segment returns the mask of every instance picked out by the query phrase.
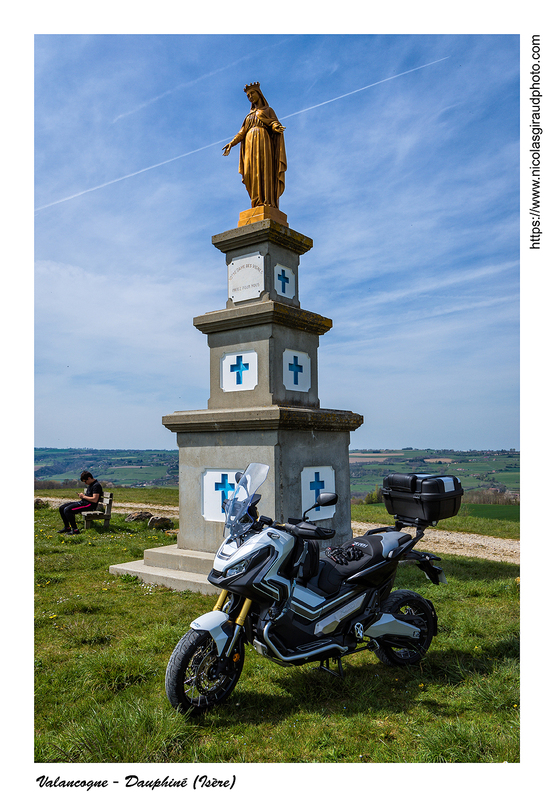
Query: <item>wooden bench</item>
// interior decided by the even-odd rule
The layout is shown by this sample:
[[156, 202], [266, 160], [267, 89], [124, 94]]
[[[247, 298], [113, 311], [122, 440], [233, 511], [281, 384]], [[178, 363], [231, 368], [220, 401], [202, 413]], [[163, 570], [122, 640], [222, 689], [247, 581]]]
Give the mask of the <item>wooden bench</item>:
[[104, 492], [102, 497], [98, 503], [96, 510], [81, 513], [85, 523], [85, 529], [91, 528], [93, 520], [103, 520], [105, 529], [109, 529], [113, 499], [113, 492]]

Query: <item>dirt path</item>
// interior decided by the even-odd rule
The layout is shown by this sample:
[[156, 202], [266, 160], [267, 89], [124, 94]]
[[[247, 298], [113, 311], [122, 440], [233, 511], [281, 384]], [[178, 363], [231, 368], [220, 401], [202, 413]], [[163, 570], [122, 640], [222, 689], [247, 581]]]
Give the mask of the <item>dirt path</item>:
[[[437, 554], [446, 553], [519, 564], [520, 560], [520, 542], [516, 540], [509, 540], [487, 536], [457, 532], [443, 531], [436, 529], [427, 529], [421, 547]], [[143, 510], [173, 518], [178, 518], [178, 507], [151, 504], [123, 503], [113, 501], [113, 508], [115, 512], [129, 512]], [[363, 535], [367, 530], [382, 527], [378, 524], [352, 522], [352, 529], [355, 536]], [[69, 500], [50, 497], [43, 498], [54, 508]]]
[[[487, 536], [459, 532], [443, 531], [435, 529], [427, 529], [419, 548], [437, 554], [446, 553], [519, 564], [520, 560], [520, 542], [516, 540], [510, 540]], [[361, 535], [371, 528], [379, 528], [380, 524], [375, 524], [352, 522], [352, 529], [355, 536]], [[413, 531], [411, 528], [406, 531]]]
[[[114, 501], [112, 505], [112, 510], [116, 512], [130, 512], [143, 510], [152, 512], [153, 515], [160, 514], [170, 517], [178, 517], [179, 511], [178, 506], [167, 506], [150, 504], [132, 503], [123, 503]], [[44, 497], [41, 499], [46, 501], [55, 508], [71, 499], [64, 498]]]

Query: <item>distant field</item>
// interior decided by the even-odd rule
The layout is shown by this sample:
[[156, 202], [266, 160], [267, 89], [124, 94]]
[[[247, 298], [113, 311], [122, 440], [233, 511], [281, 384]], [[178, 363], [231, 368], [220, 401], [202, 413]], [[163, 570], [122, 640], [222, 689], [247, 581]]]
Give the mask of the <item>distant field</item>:
[[120, 485], [131, 485], [138, 481], [143, 482], [148, 482], [156, 479], [160, 479], [167, 475], [167, 466], [118, 466], [113, 468], [109, 468], [95, 475], [100, 482], [111, 482]]
[[355, 493], [361, 494], [373, 491], [375, 487], [382, 484], [383, 477], [391, 472], [410, 473], [433, 473], [456, 476], [460, 479], [464, 490], [481, 489], [496, 487], [518, 492], [520, 488], [520, 467], [519, 452], [515, 451], [441, 451], [435, 451], [430, 450], [385, 450], [376, 452], [351, 451], [349, 457], [350, 462], [351, 490]]
[[111, 483], [117, 486], [141, 484], [156, 486], [167, 486], [176, 482], [178, 469], [178, 450], [65, 449], [35, 448], [35, 479], [60, 482], [78, 479], [82, 470], [88, 470], [103, 483]]
[[[116, 485], [130, 485], [140, 482], [147, 482], [165, 477], [168, 469], [164, 466], [118, 466], [99, 470], [94, 469], [94, 476], [102, 483], [110, 482]], [[77, 480], [79, 475], [74, 471], [68, 471], [52, 477], [58, 481], [62, 481], [66, 479]]]
[[[464, 490], [496, 488], [519, 492], [520, 480], [519, 451], [463, 451], [424, 449], [380, 450], [350, 451], [350, 483], [352, 492], [363, 495], [373, 491], [376, 486], [381, 485], [384, 476], [392, 472], [434, 473], [457, 476], [461, 480]], [[35, 453], [35, 479], [61, 481], [78, 479], [81, 470], [89, 470], [102, 482], [112, 482], [116, 487], [143, 484], [150, 486], [167, 486], [176, 484], [178, 469], [178, 450], [142, 450], [46, 449], [36, 448]]]
[[468, 504], [462, 503], [461, 514], [473, 517], [485, 518], [499, 520], [520, 521], [520, 505], [493, 505]]

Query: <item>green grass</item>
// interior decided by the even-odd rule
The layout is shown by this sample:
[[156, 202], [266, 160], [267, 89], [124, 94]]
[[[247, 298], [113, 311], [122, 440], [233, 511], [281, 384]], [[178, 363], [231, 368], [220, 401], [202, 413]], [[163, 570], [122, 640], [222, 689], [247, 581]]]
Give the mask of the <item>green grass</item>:
[[[119, 486], [115, 486], [113, 490], [106, 488], [113, 492], [115, 501], [125, 503], [149, 503], [161, 505], [175, 506], [179, 506], [179, 491], [178, 486], [172, 487], [154, 487], [136, 488]], [[77, 494], [80, 490], [75, 488], [61, 489], [36, 489], [33, 494], [37, 497], [44, 497], [49, 496], [59, 498], [66, 498], [69, 500], [77, 500]]]
[[513, 505], [477, 504], [462, 504], [463, 516], [477, 517], [489, 519], [505, 521], [506, 520], [519, 522], [520, 518], [520, 504]]
[[144, 524], [129, 525], [117, 514], [108, 533], [100, 525], [78, 536], [65, 538], [55, 532], [60, 526], [57, 511], [37, 510], [35, 526], [35, 721], [37, 762], [492, 762], [518, 761], [519, 694], [518, 689], [518, 567], [507, 564], [450, 556], [442, 557], [449, 584], [434, 588], [416, 568], [400, 568], [396, 586], [414, 589], [433, 601], [439, 615], [439, 633], [424, 661], [410, 669], [387, 668], [369, 651], [346, 659], [344, 680], [316, 671], [313, 665], [283, 669], [259, 656], [248, 646], [243, 674], [229, 702], [196, 721], [173, 712], [164, 693], [164, 673], [171, 651], [194, 617], [211, 609], [215, 599], [190, 592], [176, 592], [142, 583], [132, 576], [110, 576], [108, 565], [142, 557], [143, 548], [169, 544], [172, 540], [162, 533], [151, 533]]
[[[502, 513], [502, 510], [509, 510], [520, 509], [518, 507], [487, 505], [462, 504], [460, 511], [457, 516], [441, 521], [437, 525], [437, 530], [454, 531], [516, 540], [520, 539], [520, 525], [519, 520], [509, 518], [514, 516], [514, 511]], [[394, 519], [386, 510], [384, 504], [378, 504], [368, 505], [363, 504], [351, 506], [351, 520], [358, 522], [377, 523], [385, 525], [394, 525]], [[500, 519], [498, 515], [506, 514], [509, 519]]]
[[[138, 481], [146, 482], [156, 479], [161, 479], [167, 475], [167, 465], [146, 465], [144, 466], [124, 467], [126, 466], [110, 467], [105, 469], [101, 469], [96, 476], [101, 483], [110, 482], [117, 484], [132, 484]], [[71, 476], [64, 476], [64, 478], [71, 478]]]
[[[116, 484], [132, 484], [138, 482], [144, 482], [165, 477], [167, 474], [167, 466], [163, 465], [146, 465], [144, 466], [121, 466], [102, 468], [94, 472], [95, 477], [102, 483], [109, 482]], [[68, 470], [63, 472], [52, 475], [51, 480], [62, 481], [66, 479], [75, 480], [80, 475], [73, 470]]]

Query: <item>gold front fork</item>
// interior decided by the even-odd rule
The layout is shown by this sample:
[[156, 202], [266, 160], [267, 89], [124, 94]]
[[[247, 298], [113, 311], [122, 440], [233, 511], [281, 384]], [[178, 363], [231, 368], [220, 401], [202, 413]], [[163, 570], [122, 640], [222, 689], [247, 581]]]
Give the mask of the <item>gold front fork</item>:
[[242, 627], [246, 619], [247, 614], [250, 609], [252, 602], [250, 599], [245, 599], [243, 606], [239, 615], [236, 620], [236, 625]]
[[[233, 635], [230, 642], [226, 647], [224, 652], [224, 656], [231, 656], [232, 651], [233, 651], [241, 629], [244, 625], [247, 615], [253, 602], [249, 599], [245, 599], [241, 610], [235, 622], [235, 627]], [[240, 660], [240, 655], [236, 652], [234, 660], [238, 657]]]
[[[253, 602], [249, 599], [245, 599], [245, 600], [240, 613], [236, 620], [236, 625], [243, 627], [247, 615]], [[214, 607], [214, 611], [221, 610], [225, 604], [228, 594], [228, 590], [223, 590], [219, 596]]]
[[224, 605], [227, 598], [228, 592], [227, 590], [223, 590], [220, 594], [216, 603], [214, 607], [214, 611], [216, 611], [221, 610]]

